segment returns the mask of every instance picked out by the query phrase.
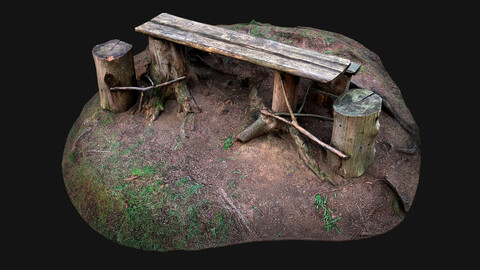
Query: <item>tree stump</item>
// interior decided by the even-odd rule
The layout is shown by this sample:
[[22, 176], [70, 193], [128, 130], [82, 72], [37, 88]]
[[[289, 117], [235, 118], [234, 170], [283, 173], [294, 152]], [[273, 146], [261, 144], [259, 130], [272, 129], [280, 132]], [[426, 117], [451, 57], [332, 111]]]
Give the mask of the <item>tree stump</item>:
[[135, 104], [138, 95], [137, 91], [111, 91], [109, 87], [122, 86], [135, 86], [136, 82], [132, 46], [132, 45], [116, 39], [97, 45], [92, 49], [92, 53], [95, 63], [100, 99], [100, 106], [106, 110], [117, 113], [126, 111]]
[[[188, 80], [193, 81], [197, 80], [195, 72], [191, 66], [186, 54], [186, 47], [163, 39], [159, 39], [149, 36], [149, 50], [151, 61], [149, 72], [154, 84], [159, 84], [186, 75]], [[174, 94], [181, 110], [188, 112], [193, 112], [197, 107], [188, 89], [185, 81], [181, 81], [167, 87], [152, 90], [146, 93], [148, 106], [153, 106], [154, 120], [160, 111], [163, 111], [165, 99], [170, 95]]]
[[333, 112], [334, 119], [331, 143], [332, 146], [349, 155], [349, 159], [343, 160], [331, 153], [327, 151], [327, 157], [329, 165], [333, 171], [341, 175], [345, 178], [358, 177], [362, 175], [372, 164], [375, 156], [375, 138], [378, 134], [380, 125], [378, 120], [381, 111], [382, 99], [376, 94], [368, 90], [362, 89], [352, 89], [339, 96], [333, 105], [334, 113]]
[[289, 112], [288, 108], [286, 104], [282, 88], [282, 82], [285, 89], [286, 95], [292, 109], [295, 110], [297, 104], [298, 98], [298, 93], [299, 77], [285, 73], [275, 70], [274, 77], [274, 84], [272, 102], [272, 110], [275, 112]]

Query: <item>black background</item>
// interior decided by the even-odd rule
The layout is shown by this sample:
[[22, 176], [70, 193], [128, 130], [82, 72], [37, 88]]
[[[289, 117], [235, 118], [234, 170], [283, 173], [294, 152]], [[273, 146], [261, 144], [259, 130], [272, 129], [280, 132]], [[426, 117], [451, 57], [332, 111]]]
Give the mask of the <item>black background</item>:
[[[30, 255], [38, 262], [58, 262], [65, 259], [65, 266], [129, 265], [133, 267], [146, 262], [154, 267], [167, 267], [166, 261], [177, 263], [171, 267], [202, 260], [213, 266], [232, 267], [242, 263], [254, 266], [259, 258], [270, 263], [288, 261], [295, 264], [314, 263], [309, 267], [321, 268], [327, 263], [338, 265], [371, 265], [379, 261], [386, 262], [385, 266], [408, 265], [413, 259], [435, 256], [426, 252], [436, 243], [438, 204], [432, 202], [433, 184], [440, 176], [434, 173], [434, 146], [431, 126], [439, 124], [439, 120], [429, 115], [427, 93], [432, 87], [429, 71], [434, 58], [432, 46], [440, 38], [435, 30], [440, 20], [425, 19], [425, 14], [432, 14], [431, 6], [422, 7], [390, 2], [377, 2], [376, 6], [363, 3], [308, 1], [209, 1], [188, 2], [171, 0], [145, 3], [141, 1], [122, 1], [100, 4], [96, 2], [37, 4], [21, 15], [25, 19], [35, 14], [28, 27], [20, 31], [25, 41], [21, 50], [9, 50], [11, 54], [20, 53], [28, 60], [17, 60], [12, 69], [22, 71], [20, 65], [35, 58], [33, 66], [40, 70], [35, 76], [37, 82], [46, 81], [35, 87], [26, 85], [35, 104], [26, 117], [40, 135], [31, 135], [36, 151], [31, 154], [41, 165], [30, 171], [31, 175], [20, 178], [21, 183], [37, 183], [39, 190], [34, 190], [27, 210], [21, 213], [22, 222], [18, 225], [24, 240], [17, 240], [12, 248]], [[98, 91], [91, 49], [97, 44], [116, 38], [132, 44], [136, 54], [147, 47], [147, 37], [134, 31], [135, 27], [163, 12], [210, 24], [249, 23], [252, 19], [280, 26], [307, 26], [339, 33], [356, 40], [380, 56], [387, 71], [400, 88], [406, 103], [420, 128], [422, 159], [420, 182], [412, 208], [402, 223], [388, 233], [365, 240], [336, 243], [312, 241], [285, 241], [252, 243], [195, 252], [172, 252], [166, 253], [146, 252], [118, 245], [97, 233], [84, 222], [71, 203], [64, 186], [61, 170], [61, 161], [67, 135], [86, 102]], [[16, 80], [17, 85], [27, 84], [28, 79], [20, 76]], [[25, 175], [29, 169], [23, 169], [20, 175]]]

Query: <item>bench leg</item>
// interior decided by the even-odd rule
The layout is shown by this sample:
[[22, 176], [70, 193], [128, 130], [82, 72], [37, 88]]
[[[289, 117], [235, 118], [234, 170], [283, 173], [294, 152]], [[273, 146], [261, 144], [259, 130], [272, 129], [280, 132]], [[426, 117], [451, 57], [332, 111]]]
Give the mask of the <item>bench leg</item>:
[[272, 110], [276, 112], [288, 112], [288, 108], [285, 102], [282, 89], [282, 83], [283, 83], [288, 100], [293, 110], [296, 108], [298, 99], [298, 89], [300, 77], [281, 72], [275, 70], [274, 79], [274, 84], [272, 102]]

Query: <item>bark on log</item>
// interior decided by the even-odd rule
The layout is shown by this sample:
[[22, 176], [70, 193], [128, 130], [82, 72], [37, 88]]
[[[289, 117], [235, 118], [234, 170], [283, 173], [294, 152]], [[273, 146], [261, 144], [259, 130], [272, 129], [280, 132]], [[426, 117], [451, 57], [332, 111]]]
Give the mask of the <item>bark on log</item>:
[[283, 83], [287, 98], [293, 110], [297, 107], [298, 95], [299, 77], [285, 73], [275, 70], [274, 77], [274, 84], [272, 102], [272, 110], [275, 112], [289, 112], [287, 104], [286, 104], [281, 84]]
[[331, 169], [346, 178], [359, 177], [370, 167], [373, 162], [375, 154], [375, 138], [378, 134], [380, 125], [378, 120], [381, 110], [382, 99], [371, 91], [363, 89], [354, 89], [344, 93], [338, 97], [333, 106], [334, 110], [334, 121], [332, 134], [331, 145], [350, 156], [348, 160], [343, 160], [327, 151], [327, 158]]
[[278, 128], [278, 121], [276, 121], [276, 119], [260, 114], [259, 118], [252, 124], [249, 126], [244, 130], [237, 136], [237, 139], [243, 142], [247, 142], [252, 139], [271, 132]]
[[[196, 76], [189, 63], [186, 52], [186, 48], [184, 46], [165, 40], [156, 38], [149, 36], [149, 51], [151, 58], [150, 71], [150, 76], [154, 82], [154, 84], [158, 84], [186, 75], [188, 80], [195, 80]], [[152, 90], [146, 94], [147, 102], [154, 107], [153, 114], [158, 116], [158, 113], [164, 109], [164, 103], [167, 96], [174, 94], [181, 109], [186, 112], [194, 112], [196, 107], [193, 99], [188, 89], [185, 80], [166, 87]]]
[[136, 86], [134, 63], [133, 58], [132, 45], [116, 39], [100, 44], [96, 45], [92, 50], [96, 70], [100, 99], [100, 106], [104, 109], [117, 113], [126, 111], [136, 103], [138, 93], [135, 91], [110, 91], [110, 87], [121, 86]]

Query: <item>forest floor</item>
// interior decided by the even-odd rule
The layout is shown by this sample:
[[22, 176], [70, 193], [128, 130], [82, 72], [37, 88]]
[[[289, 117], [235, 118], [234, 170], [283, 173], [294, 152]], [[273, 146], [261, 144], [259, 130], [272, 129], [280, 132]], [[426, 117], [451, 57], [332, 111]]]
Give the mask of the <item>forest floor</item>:
[[[100, 108], [98, 93], [86, 104], [68, 136], [62, 162], [66, 189], [80, 215], [94, 229], [106, 237], [123, 245], [142, 249], [164, 251], [181, 249], [194, 250], [255, 241], [286, 240], [344, 241], [369, 237], [387, 232], [399, 224], [412, 204], [419, 178], [420, 164], [420, 149], [413, 153], [397, 150], [411, 148], [411, 136], [387, 111], [380, 114], [380, 131], [376, 139], [376, 153], [374, 163], [361, 177], [346, 179], [328, 171], [325, 150], [309, 139], [305, 139], [320, 168], [327, 171], [337, 186], [318, 179], [304, 164], [290, 135], [284, 132], [262, 136], [245, 143], [235, 141], [236, 136], [258, 117], [250, 112], [249, 94], [253, 86], [257, 87], [259, 95], [267, 107], [271, 106], [273, 83], [273, 71], [243, 62], [198, 51], [190, 51], [192, 62], [201, 76], [197, 83], [188, 88], [202, 112], [186, 118], [173, 97], [167, 101], [165, 108], [156, 121], [150, 122], [142, 113], [129, 111], [113, 114]], [[311, 118], [298, 118], [299, 124], [321, 140], [329, 144], [332, 128], [332, 122]], [[332, 101], [325, 97], [310, 95], [305, 105], [304, 112], [332, 117]], [[136, 56], [137, 70], [141, 71], [144, 62], [149, 60], [145, 52]], [[303, 100], [309, 81], [301, 79], [299, 100]], [[295, 44], [306, 38], [304, 30], [299, 27]], [[325, 218], [333, 221], [326, 227]]]

